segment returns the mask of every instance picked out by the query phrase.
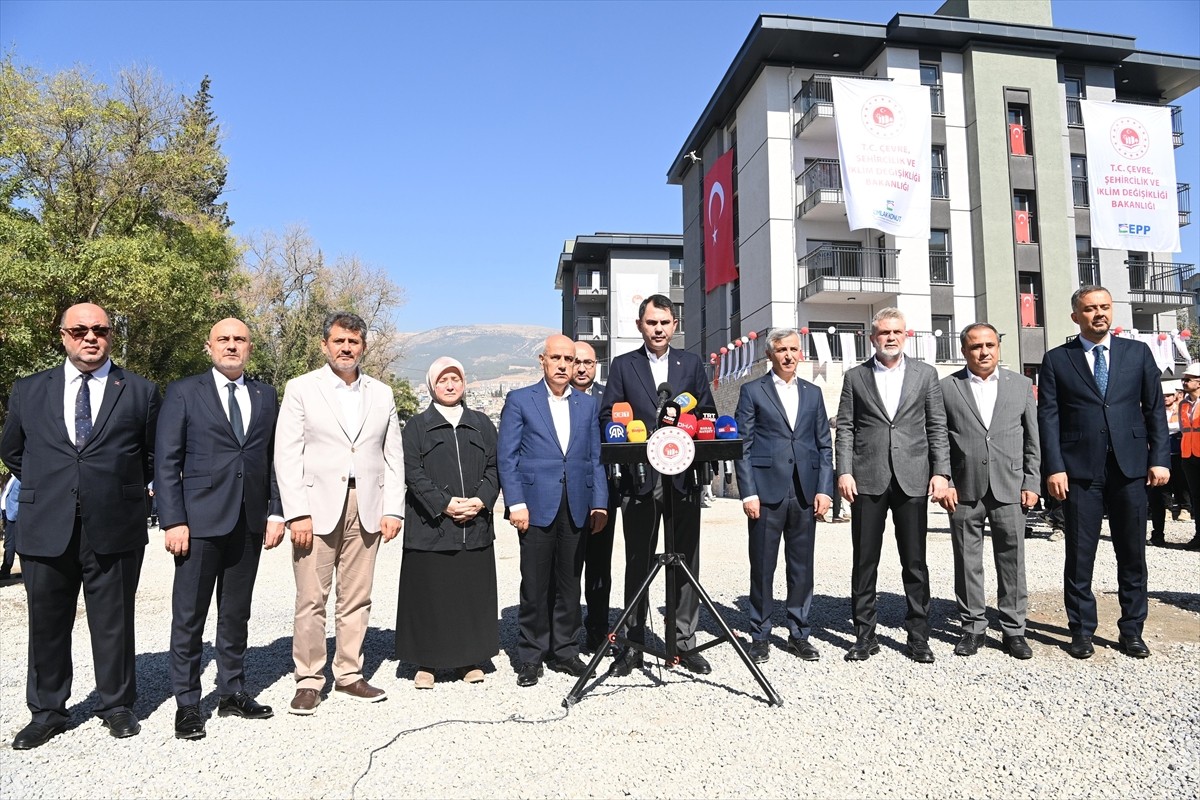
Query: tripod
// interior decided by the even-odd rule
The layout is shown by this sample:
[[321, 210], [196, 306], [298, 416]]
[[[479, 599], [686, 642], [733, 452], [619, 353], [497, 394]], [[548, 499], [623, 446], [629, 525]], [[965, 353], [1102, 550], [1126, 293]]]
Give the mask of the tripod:
[[[607, 638], [609, 644], [620, 644], [661, 659], [670, 668], [677, 666], [683, 656], [701, 652], [724, 643], [730, 644], [765, 693], [770, 705], [783, 706], [783, 700], [766, 679], [759, 667], [750, 658], [739, 640], [723, 618], [708, 594], [687, 565], [682, 554], [675, 551], [675, 514], [671, 513], [672, 491], [664, 484], [662, 517], [664, 534], [664, 552], [657, 556], [654, 565], [636, 593], [621, 614]], [[700, 646], [680, 651], [676, 637], [676, 619], [678, 611], [678, 582], [681, 578], [694, 588], [702, 604], [715, 619], [722, 632], [721, 636]], [[665, 650], [660, 650], [628, 639], [623, 632], [626, 621], [644, 601], [649, 605], [649, 591], [656, 577], [666, 570]], [[612, 464], [646, 464], [646, 448], [644, 443], [622, 444], [602, 444], [602, 462]], [[696, 441], [696, 457], [714, 460], [738, 460], [742, 454], [742, 440]], [[573, 705], [582, 697], [586, 684], [596, 672], [609, 647], [601, 646], [594, 653], [584, 673], [580, 676], [563, 702], [564, 708]], [[699, 468], [707, 471], [708, 463]], [[663, 475], [664, 483], [671, 477]]]

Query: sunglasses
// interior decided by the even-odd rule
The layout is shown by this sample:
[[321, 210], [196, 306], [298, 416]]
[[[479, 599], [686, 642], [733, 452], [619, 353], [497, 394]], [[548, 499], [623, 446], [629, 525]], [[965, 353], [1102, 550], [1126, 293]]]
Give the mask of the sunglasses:
[[79, 340], [85, 338], [89, 332], [93, 333], [97, 338], [107, 338], [111, 332], [111, 327], [102, 325], [82, 326], [83, 325], [70, 328], [60, 327], [61, 332], [68, 335], [75, 340]]

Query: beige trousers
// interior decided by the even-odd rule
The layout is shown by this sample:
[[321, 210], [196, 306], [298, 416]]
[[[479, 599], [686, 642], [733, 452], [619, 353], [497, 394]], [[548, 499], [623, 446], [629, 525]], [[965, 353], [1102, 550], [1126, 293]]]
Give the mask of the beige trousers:
[[381, 533], [364, 533], [360, 526], [355, 488], [348, 489], [342, 523], [328, 535], [314, 536], [312, 548], [304, 550], [293, 547], [293, 566], [297, 592], [295, 606], [293, 650], [297, 688], [322, 690], [325, 686], [324, 668], [327, 660], [326, 631], [326, 607], [335, 572], [337, 581], [335, 605], [335, 653], [332, 667], [335, 684], [341, 686], [352, 684], [362, 677], [364, 639], [368, 628], [375, 563], [381, 540]]

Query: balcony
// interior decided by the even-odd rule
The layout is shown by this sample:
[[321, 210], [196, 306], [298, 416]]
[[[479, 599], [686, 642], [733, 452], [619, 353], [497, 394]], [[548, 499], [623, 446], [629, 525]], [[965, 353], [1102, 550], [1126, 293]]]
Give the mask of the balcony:
[[801, 89], [796, 98], [799, 116], [794, 128], [794, 135], [797, 139], [807, 132], [806, 138], [825, 138], [834, 136], [834, 111], [830, 75], [814, 75], [803, 83]]
[[1159, 314], [1189, 307], [1194, 303], [1194, 294], [1183, 287], [1184, 279], [1191, 275], [1194, 265], [1169, 262], [1127, 260], [1130, 287], [1129, 300], [1132, 305], [1139, 308], [1145, 313]]
[[930, 92], [931, 112], [933, 116], [945, 116], [943, 97], [943, 87], [940, 85], [927, 85]]
[[[1171, 117], [1173, 145], [1176, 149], [1183, 145], [1183, 119], [1181, 106], [1168, 106], [1171, 110]], [[1067, 97], [1066, 101], [1067, 121], [1070, 127], [1082, 127], [1084, 123], [1079, 98]], [[1158, 106], [1156, 104], [1127, 100], [1117, 97], [1118, 102], [1140, 105]]]
[[1080, 101], [1080, 98], [1074, 97], [1067, 97], [1066, 102], [1067, 120], [1068, 126], [1075, 127], [1083, 127], [1083, 120]]
[[1190, 185], [1185, 183], [1178, 183], [1177, 188], [1179, 224], [1181, 227], [1190, 224]]
[[1099, 262], [1097, 258], [1079, 258], [1077, 261], [1077, 266], [1079, 286], [1101, 286]]
[[801, 201], [797, 207], [797, 218], [807, 217], [809, 221], [840, 221], [845, 218], [844, 198], [838, 159], [817, 159], [812, 162], [797, 179]]
[[1090, 200], [1088, 182], [1088, 178], [1072, 177], [1073, 206], [1082, 208], [1090, 206]]
[[609, 333], [609, 323], [607, 318], [589, 317], [577, 320], [575, 334], [576, 339], [582, 341], [598, 341], [607, 340]]
[[949, 199], [948, 176], [948, 167], [933, 166], [931, 169], [931, 197], [934, 199]]
[[591, 283], [576, 285], [576, 297], [580, 299], [588, 299], [592, 298], [601, 299], [608, 297], [608, 289], [607, 285], [599, 285]]
[[931, 250], [929, 254], [930, 268], [930, 283], [937, 284], [953, 284], [952, 255], [949, 251]]
[[896, 261], [899, 250], [887, 248], [861, 248], [844, 245], [822, 245], [799, 259], [798, 265], [803, 271], [800, 277], [800, 301], [877, 303], [889, 300], [898, 292]]

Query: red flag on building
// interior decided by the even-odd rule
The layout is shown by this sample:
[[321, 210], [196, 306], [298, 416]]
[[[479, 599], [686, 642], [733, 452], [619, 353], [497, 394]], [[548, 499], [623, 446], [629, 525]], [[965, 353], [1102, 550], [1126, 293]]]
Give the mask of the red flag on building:
[[733, 150], [719, 157], [704, 178], [704, 252], [706, 276], [705, 292], [710, 292], [722, 285], [738, 279], [738, 271], [735, 264], [733, 238], [733, 197], [732, 174]]

